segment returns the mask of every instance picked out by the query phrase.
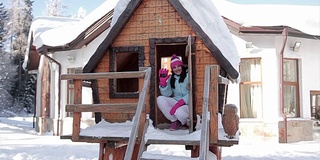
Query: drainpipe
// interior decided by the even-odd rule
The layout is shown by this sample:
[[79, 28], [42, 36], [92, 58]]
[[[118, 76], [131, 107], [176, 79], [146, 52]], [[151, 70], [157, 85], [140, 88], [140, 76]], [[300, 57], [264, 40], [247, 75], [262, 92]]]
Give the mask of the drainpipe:
[[[60, 96], [61, 98], [61, 91], [60, 93], [61, 87], [61, 82], [59, 79], [58, 84], [58, 112], [57, 127], [57, 131], [56, 136], [59, 136], [60, 134], [60, 114], [61, 106], [60, 104], [61, 100]], [[51, 57], [47, 55], [48, 53], [47, 49], [44, 49], [44, 54], [42, 54], [53, 62], [57, 64], [59, 68], [59, 77], [61, 74], [61, 64], [57, 61]]]
[[284, 105], [283, 90], [284, 92], [283, 85], [283, 62], [284, 56], [283, 56], [287, 40], [288, 33], [288, 29], [289, 28], [285, 27], [282, 32], [283, 40], [282, 47], [280, 51], [280, 112], [282, 117], [284, 121], [284, 140], [286, 144], [287, 142], [287, 118], [284, 112]]

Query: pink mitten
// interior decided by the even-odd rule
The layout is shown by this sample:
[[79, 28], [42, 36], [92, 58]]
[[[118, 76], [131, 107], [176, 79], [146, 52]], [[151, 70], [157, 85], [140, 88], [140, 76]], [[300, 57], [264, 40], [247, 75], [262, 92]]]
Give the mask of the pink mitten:
[[181, 106], [186, 104], [183, 99], [181, 99], [171, 108], [170, 113], [171, 115], [175, 115], [174, 114], [179, 107], [181, 107]]
[[159, 71], [159, 77], [160, 81], [159, 84], [161, 87], [165, 87], [167, 84], [167, 82], [166, 82], [169, 77], [168, 73], [169, 71], [167, 69], [163, 68], [162, 67]]

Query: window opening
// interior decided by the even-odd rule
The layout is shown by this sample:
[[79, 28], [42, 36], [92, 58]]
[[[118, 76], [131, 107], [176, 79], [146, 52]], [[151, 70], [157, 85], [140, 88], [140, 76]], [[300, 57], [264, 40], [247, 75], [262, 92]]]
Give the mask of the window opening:
[[241, 59], [240, 68], [241, 77], [240, 88], [240, 117], [243, 118], [262, 118], [262, 83], [261, 78], [262, 80], [261, 67], [261, 59], [259, 58], [250, 58], [246, 59]]

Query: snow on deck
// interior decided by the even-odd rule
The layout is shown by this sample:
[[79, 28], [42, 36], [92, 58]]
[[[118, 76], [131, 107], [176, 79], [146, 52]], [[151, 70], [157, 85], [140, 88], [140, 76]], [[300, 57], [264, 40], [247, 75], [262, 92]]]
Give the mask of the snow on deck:
[[[99, 123], [84, 129], [81, 129], [80, 134], [80, 136], [99, 137], [130, 137], [130, 133], [132, 128], [133, 122], [131, 121], [127, 121], [123, 123], [111, 123], [104, 120], [103, 120], [99, 122]], [[155, 128], [151, 125], [148, 126], [147, 132], [145, 136], [145, 140], [151, 139], [156, 140], [173, 140], [196, 141], [200, 141], [201, 134], [201, 130], [199, 129], [192, 133], [189, 133], [189, 130], [183, 130], [171, 131], [168, 129], [159, 129]], [[238, 132], [234, 139], [231, 139], [227, 138], [223, 128], [219, 126], [218, 131], [218, 139], [220, 140], [231, 141], [238, 141], [239, 137], [239, 136]], [[153, 123], [151, 122], [148, 124], [152, 124]], [[195, 128], [200, 128], [199, 126]]]

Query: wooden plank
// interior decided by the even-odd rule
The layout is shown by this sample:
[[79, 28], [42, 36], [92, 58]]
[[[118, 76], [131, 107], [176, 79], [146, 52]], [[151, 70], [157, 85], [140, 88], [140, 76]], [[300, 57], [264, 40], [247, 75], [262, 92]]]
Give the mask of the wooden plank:
[[210, 86], [209, 93], [210, 97], [209, 102], [210, 122], [210, 143], [217, 143], [218, 141], [218, 101], [219, 98], [218, 93], [218, 85], [219, 69], [217, 65], [213, 65], [215, 66], [210, 66], [210, 73], [211, 77], [210, 78]]
[[106, 144], [104, 143], [100, 143], [99, 146], [99, 160], [103, 160], [104, 156], [104, 152]]
[[137, 103], [110, 103], [108, 104], [67, 104], [66, 107], [66, 112], [104, 112], [125, 113], [133, 113], [136, 111]]
[[109, 72], [91, 73], [86, 73], [68, 74], [62, 74], [60, 77], [61, 80], [71, 80], [75, 79], [88, 80], [105, 79], [123, 78], [140, 78], [145, 76], [145, 72], [143, 71], [127, 71], [125, 72]]
[[[80, 135], [78, 140], [74, 141], [75, 142], [83, 142], [96, 143], [109, 142], [107, 141], [112, 142], [117, 142], [121, 143], [126, 142], [129, 140], [129, 137], [109, 137], [105, 136], [101, 137], [102, 136], [97, 137], [93, 136], [88, 136]], [[72, 139], [72, 135], [62, 135], [64, 136], [60, 136], [60, 139]]]
[[239, 141], [237, 140], [218, 140], [218, 146], [229, 147], [234, 146], [232, 145], [237, 145]]
[[[79, 138], [80, 130], [81, 116], [81, 112], [74, 112], [73, 115], [73, 127], [72, 136], [72, 140], [75, 141]], [[74, 104], [81, 104], [82, 102], [82, 81], [80, 80], [74, 80]]]
[[187, 45], [188, 49], [187, 48], [188, 52], [188, 65], [189, 81], [189, 105], [188, 103], [189, 107], [189, 133], [192, 133], [194, 129], [193, 122], [193, 84], [192, 79], [193, 75], [192, 70], [192, 57], [191, 44], [192, 46], [191, 41], [191, 35], [189, 35], [188, 38], [188, 47]]
[[209, 129], [210, 113], [208, 109], [209, 101], [212, 100], [212, 96], [211, 99], [209, 98], [210, 80], [211, 75], [210, 72], [210, 66], [206, 66], [205, 71], [205, 76], [204, 89], [203, 100], [202, 117], [201, 132], [200, 151], [200, 159], [207, 159], [207, 153], [209, 149]]
[[[144, 133], [144, 129], [146, 122], [146, 116], [145, 107], [146, 109], [145, 105], [144, 105], [141, 115], [140, 119], [139, 120], [139, 124], [140, 124], [138, 128], [138, 141], [142, 142], [140, 141], [142, 141], [142, 137], [144, 137], [145, 131]], [[143, 78], [139, 78], [139, 93], [141, 93], [143, 89], [144, 84], [144, 80]], [[141, 70], [145, 70], [147, 68], [140, 68]], [[149, 87], [148, 86], [146, 92], [148, 92]]]
[[149, 127], [149, 119], [146, 119], [144, 124], [143, 133], [140, 141], [140, 145], [138, 154], [138, 158], [140, 158], [142, 156], [143, 152], [147, 150], [147, 148], [145, 138], [145, 133], [147, 133], [148, 125]]

